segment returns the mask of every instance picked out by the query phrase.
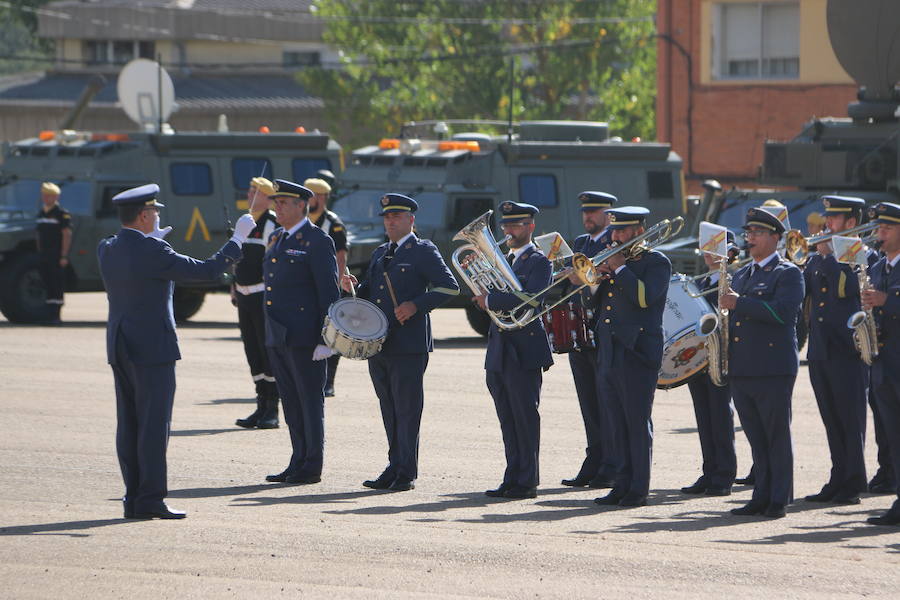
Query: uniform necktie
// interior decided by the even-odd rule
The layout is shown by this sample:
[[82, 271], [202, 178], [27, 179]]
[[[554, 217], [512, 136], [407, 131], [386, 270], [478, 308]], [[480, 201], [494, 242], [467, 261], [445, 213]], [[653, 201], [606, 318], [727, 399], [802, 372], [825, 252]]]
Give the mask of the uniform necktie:
[[515, 260], [515, 253], [509, 253], [506, 258], [510, 266], [512, 266]]
[[395, 242], [391, 242], [388, 249], [383, 258], [383, 263], [385, 267], [389, 264], [393, 257], [398, 246]]
[[753, 263], [751, 267], [750, 277], [752, 278], [755, 274], [757, 271], [759, 266], [755, 263]]

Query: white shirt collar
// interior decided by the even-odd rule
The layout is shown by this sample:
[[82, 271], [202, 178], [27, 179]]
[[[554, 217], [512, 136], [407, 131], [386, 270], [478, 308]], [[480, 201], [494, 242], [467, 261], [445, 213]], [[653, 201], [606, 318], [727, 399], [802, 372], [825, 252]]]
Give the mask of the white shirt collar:
[[396, 242], [398, 248], [403, 245], [406, 241], [412, 237], [413, 237], [414, 233], [412, 231], [406, 235], [402, 238]]
[[145, 237], [149, 237], [148, 235], [141, 231], [134, 228], [128, 227], [124, 227], [121, 229], [125, 230], [129, 230], [134, 231], [140, 234]]
[[530, 242], [524, 246], [513, 251], [514, 258], [513, 259], [514, 261], [518, 259], [524, 252], [530, 248], [534, 247], [533, 242]]
[[590, 238], [592, 242], [596, 242], [597, 241], [607, 232], [608, 228], [608, 227], [602, 230], [598, 233]]
[[893, 258], [895, 259], [887, 261], [890, 265], [892, 269], [897, 266], [898, 262], [900, 262], [900, 253], [899, 253]]
[[780, 256], [777, 250], [776, 251], [772, 253], [772, 254], [760, 261], [754, 261], [753, 264], [760, 268], [767, 263], [774, 257], [778, 257]]
[[290, 236], [296, 233], [301, 228], [309, 221], [308, 217], [304, 217], [301, 221], [286, 231], [286, 236]]

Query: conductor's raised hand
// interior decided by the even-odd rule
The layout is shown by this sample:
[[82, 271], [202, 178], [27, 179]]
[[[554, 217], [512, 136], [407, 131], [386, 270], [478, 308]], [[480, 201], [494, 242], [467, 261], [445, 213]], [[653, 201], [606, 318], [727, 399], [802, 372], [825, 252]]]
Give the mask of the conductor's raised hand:
[[235, 223], [233, 235], [231, 239], [239, 244], [243, 244], [256, 226], [256, 222], [250, 214], [243, 214]]

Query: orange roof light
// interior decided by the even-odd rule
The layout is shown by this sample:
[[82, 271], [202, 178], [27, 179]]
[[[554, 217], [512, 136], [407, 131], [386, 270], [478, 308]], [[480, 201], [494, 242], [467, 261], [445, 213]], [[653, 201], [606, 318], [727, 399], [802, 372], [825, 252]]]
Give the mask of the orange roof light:
[[301, 126], [299, 126], [295, 128], [294, 132], [297, 133], [306, 133], [305, 127]]
[[124, 133], [95, 133], [91, 135], [91, 141], [100, 141], [123, 142], [128, 141], [129, 139], [128, 135]]
[[478, 141], [454, 141], [442, 141], [438, 143], [438, 151], [465, 150], [473, 152], [480, 152], [480, 147]]
[[269, 127], [264, 125], [264, 126], [259, 127], [258, 132], [267, 134], [271, 132], [270, 131]]
[[399, 149], [400, 145], [400, 139], [383, 138], [379, 143], [379, 148], [383, 150], [388, 150]]
[[38, 137], [40, 141], [49, 141], [55, 139], [55, 132], [50, 130], [45, 130], [40, 132]]

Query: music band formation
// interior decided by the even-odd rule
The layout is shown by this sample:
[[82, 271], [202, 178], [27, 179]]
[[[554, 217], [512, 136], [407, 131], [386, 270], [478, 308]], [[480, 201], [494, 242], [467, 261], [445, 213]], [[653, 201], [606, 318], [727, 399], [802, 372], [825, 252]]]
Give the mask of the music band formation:
[[[539, 483], [540, 399], [543, 372], [554, 364], [553, 354], [567, 353], [585, 429], [585, 456], [576, 474], [563, 485], [610, 490], [594, 502], [623, 507], [645, 506], [650, 491], [653, 438], [652, 408], [655, 390], [687, 383], [692, 397], [702, 452], [702, 474], [683, 493], [729, 496], [737, 474], [733, 412], [735, 408], [752, 449], [752, 500], [731, 514], [780, 518], [794, 500], [790, 402], [799, 365], [797, 320], [807, 318], [809, 375], [824, 425], [832, 464], [829, 480], [805, 501], [857, 505], [861, 492], [900, 494], [900, 269], [900, 204], [881, 203], [868, 210], [881, 252], [863, 249], [867, 264], [844, 260], [836, 245], [859, 231], [866, 205], [860, 198], [823, 197], [827, 235], [811, 238], [803, 260], [795, 260], [797, 236], [789, 234], [783, 206], [750, 208], [743, 228], [748, 258], [741, 260], [732, 232], [708, 223], [714, 244], [699, 243], [709, 272], [693, 278], [673, 273], [667, 256], [653, 248], [676, 234], [681, 219], [648, 227], [648, 209], [620, 205], [612, 194], [587, 190], [578, 197], [585, 232], [568, 248], [557, 234], [533, 237], [540, 210], [526, 203], [502, 202], [498, 216], [504, 239], [494, 240], [488, 212], [461, 231], [451, 264], [491, 320], [484, 366], [502, 435], [507, 464], [497, 487], [484, 493], [507, 499], [536, 498]], [[257, 400], [256, 411], [235, 423], [243, 428], [279, 428], [279, 398], [291, 441], [291, 456], [267, 481], [310, 485], [322, 480], [326, 397], [333, 394], [337, 356], [366, 360], [388, 440], [387, 466], [364, 487], [401, 492], [416, 487], [419, 432], [424, 400], [423, 378], [433, 346], [429, 312], [461, 292], [458, 282], [433, 243], [415, 235], [416, 199], [390, 192], [378, 200], [387, 241], [375, 250], [361, 282], [346, 270], [347, 234], [339, 218], [325, 208], [331, 186], [325, 174], [299, 183], [254, 177], [248, 193], [249, 210], [236, 221], [232, 238], [205, 262], [176, 253], [163, 238], [170, 228], [159, 229], [159, 187], [150, 183], [114, 197], [123, 229], [100, 243], [98, 255], [109, 302], [107, 346], [117, 394], [117, 449], [125, 486], [125, 518], [183, 518], [186, 514], [166, 506], [166, 448], [175, 389], [174, 362], [180, 358], [171, 301], [175, 281], [216, 280], [225, 270], [234, 268], [233, 298]], [[863, 454], [867, 403], [874, 411], [879, 462], [877, 474], [868, 482]], [[873, 524], [900, 525], [900, 498], [885, 514], [868, 519]], [[672, 302], [697, 321], [673, 330]]]

